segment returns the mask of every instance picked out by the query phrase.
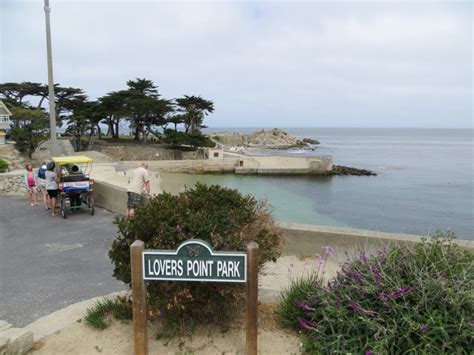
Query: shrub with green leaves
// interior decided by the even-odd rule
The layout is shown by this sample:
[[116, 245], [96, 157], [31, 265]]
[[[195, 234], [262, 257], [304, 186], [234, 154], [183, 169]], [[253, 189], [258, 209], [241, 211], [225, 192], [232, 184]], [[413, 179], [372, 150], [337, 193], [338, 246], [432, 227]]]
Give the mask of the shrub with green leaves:
[[0, 159], [0, 173], [5, 172], [8, 170], [8, 162], [4, 160]]
[[436, 354], [441, 353], [470, 354], [474, 348], [474, 256], [451, 241], [454, 236], [451, 232], [437, 232], [433, 238], [424, 240], [411, 248], [404, 244], [399, 244], [369, 256], [363, 252], [356, 258], [347, 261], [335, 277], [326, 282], [317, 274], [308, 279], [301, 279], [294, 282], [293, 286], [282, 293], [279, 311], [283, 323], [302, 332], [304, 352], [315, 354], [327, 353], [336, 354], [394, 354], [411, 353]]
[[215, 147], [216, 143], [212, 141], [209, 137], [200, 133], [196, 133], [176, 132], [170, 129], [167, 129], [163, 138], [162, 139], [163, 142], [175, 146], [186, 145], [196, 147]]
[[[114, 276], [129, 285], [131, 281], [129, 248], [136, 239], [144, 241], [146, 249], [162, 249], [175, 250], [183, 241], [194, 238], [206, 241], [217, 251], [245, 251], [248, 243], [255, 240], [260, 246], [259, 264], [276, 259], [280, 253], [280, 235], [265, 203], [258, 201], [250, 195], [243, 195], [236, 190], [216, 185], [210, 186], [198, 184], [176, 196], [166, 193], [153, 197], [148, 204], [136, 209], [134, 218], [130, 220], [123, 218], [117, 220], [118, 234], [108, 254], [114, 265]], [[159, 313], [169, 322], [183, 331], [194, 324], [211, 322], [224, 325], [232, 315], [235, 307], [244, 294], [245, 288], [242, 284], [152, 281], [146, 284], [148, 301], [148, 305], [153, 313]]]

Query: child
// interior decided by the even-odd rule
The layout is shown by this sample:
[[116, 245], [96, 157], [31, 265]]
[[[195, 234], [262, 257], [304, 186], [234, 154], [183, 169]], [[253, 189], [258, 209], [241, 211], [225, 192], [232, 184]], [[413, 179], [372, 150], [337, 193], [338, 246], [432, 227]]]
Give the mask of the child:
[[26, 170], [24, 173], [24, 181], [30, 197], [30, 206], [36, 206], [40, 204], [38, 204], [38, 200], [37, 183], [36, 178], [34, 175], [31, 163], [26, 164]]

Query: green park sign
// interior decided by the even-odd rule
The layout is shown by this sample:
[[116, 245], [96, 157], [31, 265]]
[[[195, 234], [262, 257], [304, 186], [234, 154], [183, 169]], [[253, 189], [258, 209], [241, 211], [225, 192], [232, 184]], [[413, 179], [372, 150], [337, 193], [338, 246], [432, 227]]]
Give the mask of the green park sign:
[[143, 271], [143, 280], [184, 281], [221, 282], [245, 283], [247, 280], [247, 253], [234, 251], [230, 252], [215, 252], [207, 242], [197, 239], [192, 239], [184, 242], [175, 250], [145, 250], [142, 255]]

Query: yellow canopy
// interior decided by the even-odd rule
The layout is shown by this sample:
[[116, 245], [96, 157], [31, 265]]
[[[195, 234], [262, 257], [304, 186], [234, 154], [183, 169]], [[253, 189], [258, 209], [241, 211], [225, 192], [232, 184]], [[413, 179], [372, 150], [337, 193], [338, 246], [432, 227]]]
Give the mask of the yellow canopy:
[[79, 163], [92, 163], [93, 161], [92, 159], [86, 156], [67, 156], [63, 157], [53, 157], [52, 159], [56, 164], [61, 165]]

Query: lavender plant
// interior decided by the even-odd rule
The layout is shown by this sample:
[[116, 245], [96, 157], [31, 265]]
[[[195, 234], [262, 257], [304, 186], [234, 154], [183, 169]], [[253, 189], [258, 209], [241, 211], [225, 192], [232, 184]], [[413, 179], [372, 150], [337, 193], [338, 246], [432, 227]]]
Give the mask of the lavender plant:
[[[320, 271], [308, 279], [295, 281], [293, 285], [281, 294], [280, 313], [282, 323], [300, 331], [303, 336], [303, 348], [306, 353], [318, 354], [322, 353], [384, 354], [414, 353], [433, 354], [445, 353], [470, 354], [474, 348], [474, 255], [463, 249], [453, 242], [454, 235], [450, 232], [437, 232], [433, 238], [424, 240], [411, 248], [404, 243], [380, 250], [372, 255], [360, 252], [358, 256], [345, 262], [337, 276], [325, 282]], [[330, 256], [327, 250], [324, 257]], [[321, 256], [318, 262], [321, 266]]]

